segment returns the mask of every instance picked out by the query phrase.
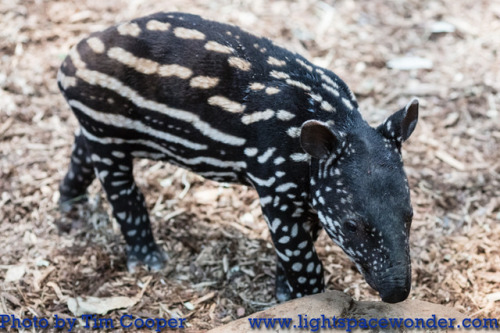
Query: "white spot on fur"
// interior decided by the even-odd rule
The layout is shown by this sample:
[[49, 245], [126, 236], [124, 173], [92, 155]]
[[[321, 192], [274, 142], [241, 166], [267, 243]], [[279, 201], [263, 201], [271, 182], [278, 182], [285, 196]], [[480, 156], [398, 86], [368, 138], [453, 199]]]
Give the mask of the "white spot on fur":
[[311, 90], [311, 87], [306, 85], [303, 83], [302, 82], [290, 79], [288, 79], [287, 78], [286, 83], [292, 86], [294, 86], [300, 88], [304, 90], [309, 91]]
[[262, 164], [268, 161], [268, 160], [273, 154], [276, 150], [276, 148], [272, 147], [273, 148], [269, 148], [265, 153], [258, 157], [258, 162]]
[[275, 250], [277, 254], [280, 258], [282, 260], [286, 262], [289, 262], [290, 261], [289, 257], [288, 257], [280, 252], [281, 251]]
[[248, 177], [256, 184], [260, 186], [267, 187], [269, 187], [274, 184], [275, 180], [276, 180], [275, 177], [272, 177], [268, 179], [267, 180], [258, 178], [249, 173], [247, 173]]
[[286, 244], [290, 241], [290, 237], [288, 236], [284, 236], [282, 237], [277, 241], [281, 244]]
[[339, 90], [337, 90], [331, 86], [325, 83], [323, 83], [322, 86], [324, 89], [335, 97], [339, 97], [340, 95], [338, 91]]
[[206, 50], [220, 53], [227, 54], [231, 54], [235, 51], [234, 50], [232, 47], [226, 46], [214, 41], [208, 41], [205, 45], [204, 47]]
[[101, 161], [102, 163], [107, 165], [109, 166], [113, 165], [113, 161], [109, 158], [102, 158]]
[[274, 233], [276, 232], [278, 228], [281, 224], [281, 220], [279, 218], [275, 218], [271, 224], [270, 227], [271, 231]]
[[147, 22], [146, 27], [148, 30], [155, 31], [168, 31], [170, 28], [170, 23], [157, 21], [158, 20], [151, 20]]
[[174, 29], [174, 35], [179, 38], [183, 39], [187, 39], [204, 40], [206, 35], [199, 31], [194, 29], [190, 29], [181, 27], [178, 27]]
[[251, 63], [244, 59], [239, 57], [229, 57], [228, 60], [229, 65], [232, 67], [239, 69], [243, 71], [249, 71], [251, 68]]
[[140, 28], [136, 23], [132, 23], [128, 22], [129, 23], [124, 23], [119, 25], [117, 28], [119, 34], [122, 35], [128, 35], [134, 37], [138, 37], [141, 32]]
[[76, 79], [75, 77], [67, 76], [59, 69], [57, 76], [57, 80], [61, 85], [63, 89], [66, 89], [70, 87], [73, 87], [77, 85]]
[[334, 88], [338, 88], [337, 82], [336, 84], [330, 77], [325, 74], [322, 74], [321, 77], [324, 82], [334, 87]]
[[[103, 170], [98, 173], [98, 177], [101, 182], [104, 182], [105, 178], [108, 176], [109, 172], [107, 170]], [[71, 180], [71, 177], [70, 178]]]
[[312, 72], [313, 70], [312, 66], [311, 66], [307, 64], [303, 61], [300, 59], [296, 59], [296, 60], [301, 66], [305, 67], [308, 71]]
[[111, 185], [115, 187], [116, 187], [122, 186], [128, 184], [129, 181], [127, 180], [124, 180], [120, 181], [115, 181], [111, 182]]
[[301, 162], [308, 161], [310, 157], [309, 156], [308, 154], [304, 153], [295, 153], [290, 156], [293, 161], [297, 162]]
[[111, 154], [116, 157], [119, 158], [123, 158], [125, 157], [125, 153], [124, 153], [120, 151], [112, 151]]
[[249, 88], [254, 91], [258, 91], [264, 89], [265, 87], [266, 86], [262, 84], [257, 82], [254, 82], [249, 85]]
[[85, 62], [82, 61], [80, 57], [80, 55], [77, 48], [77, 45], [75, 45], [70, 51], [69, 55], [71, 60], [75, 67], [80, 68], [85, 68], [86, 66]]
[[276, 94], [280, 92], [280, 89], [275, 87], [269, 87], [267, 88], [266, 88], [265, 92], [267, 93], [265, 94], [272, 95]]
[[105, 51], [105, 47], [104, 43], [98, 38], [96, 37], [92, 37], [86, 40], [88, 45], [94, 52], [99, 54], [104, 52]]
[[292, 215], [293, 218], [301, 217], [304, 212], [305, 211], [301, 208], [300, 207], [296, 208], [296, 209]]
[[244, 150], [244, 154], [250, 157], [252, 157], [256, 155], [258, 153], [258, 149], [256, 148], [245, 148]]
[[351, 102], [347, 99], [343, 97], [342, 96], [342, 101], [346, 107], [347, 107], [351, 110], [355, 109], [354, 108]]
[[273, 66], [281, 67], [286, 65], [286, 61], [282, 60], [280, 60], [271, 56], [269, 56], [267, 62], [269, 64]]
[[273, 198], [271, 196], [267, 196], [267, 197], [260, 198], [260, 200], [261, 206], [265, 206], [270, 203], [272, 202]]
[[297, 188], [297, 185], [294, 183], [290, 182], [288, 183], [287, 183], [280, 185], [276, 188], [276, 192], [285, 192], [291, 189], [292, 188]]
[[240, 113], [244, 111], [246, 107], [238, 102], [232, 101], [225, 97], [220, 95], [215, 95], [217, 96], [213, 96], [208, 99], [208, 103], [211, 105], [220, 107], [224, 110], [233, 113]]
[[322, 103], [321, 101], [321, 107], [324, 111], [331, 112], [335, 111], [334, 107], [329, 103], [327, 101], [323, 101]]
[[194, 88], [207, 89], [209, 89], [215, 87], [219, 82], [219, 78], [215, 77], [205, 76], [195, 76], [197, 77], [193, 77], [190, 81], [190, 86]]
[[246, 125], [260, 121], [264, 121], [269, 119], [273, 117], [275, 113], [273, 110], [267, 109], [268, 110], [255, 112], [253, 113], [248, 115], [244, 115], [241, 119], [242, 123]]
[[287, 130], [287, 134], [291, 137], [293, 138], [297, 138], [299, 137], [301, 132], [301, 128], [299, 127], [291, 127]]
[[321, 103], [323, 99], [323, 97], [321, 95], [317, 94], [310, 94], [310, 97], [315, 101], [319, 103]]
[[295, 116], [294, 114], [285, 110], [279, 110], [276, 115], [276, 116], [279, 120], [286, 121], [293, 119]]
[[392, 123], [391, 120], [388, 120], [386, 124], [386, 127], [388, 131], [392, 131], [391, 130]]
[[274, 164], [277, 165], [279, 165], [283, 163], [284, 161], [285, 163], [285, 159], [282, 157], [278, 157], [274, 160]]
[[273, 70], [272, 72], [271, 70], [270, 76], [275, 78], [278, 79], [289, 79], [290, 77], [289, 75], [283, 72], [278, 72], [280, 71]]
[[167, 65], [161, 65], [158, 69], [158, 74], [165, 77], [176, 76], [182, 79], [186, 79], [190, 77], [194, 73], [189, 68], [175, 64], [171, 64]]

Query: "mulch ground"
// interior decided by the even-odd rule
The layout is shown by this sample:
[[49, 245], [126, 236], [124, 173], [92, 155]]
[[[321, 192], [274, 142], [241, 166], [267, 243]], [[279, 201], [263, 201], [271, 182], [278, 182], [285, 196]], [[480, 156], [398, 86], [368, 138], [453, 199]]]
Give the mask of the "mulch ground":
[[[76, 121], [56, 87], [56, 71], [71, 46], [87, 34], [115, 23], [157, 11], [184, 11], [235, 24], [271, 39], [336, 72], [356, 92], [363, 115], [374, 125], [407, 103], [412, 95], [421, 98], [419, 126], [403, 150], [415, 213], [411, 237], [413, 276], [411, 298], [448, 305], [475, 317], [500, 317], [500, 39], [500, 3], [495, 1], [451, 0], [394, 2], [378, 0], [355, 1], [267, 1], [263, 0], [221, 1], [184, 0], [154, 1], [50, 1], [12, 0], [0, 2], [0, 279], [0, 313], [14, 314], [19, 317], [72, 317], [67, 299], [79, 296], [139, 296], [131, 308], [111, 311], [106, 317], [117, 318], [126, 313], [144, 317], [187, 318], [191, 330], [206, 330], [274, 304], [274, 254], [255, 191], [248, 187], [215, 183], [167, 164], [136, 161], [136, 181], [146, 195], [156, 237], [170, 257], [166, 270], [158, 273], [126, 273], [124, 243], [97, 182], [90, 187], [90, 201], [66, 215], [57, 211], [58, 185], [66, 170]], [[361, 300], [378, 300], [347, 257], [323, 233], [316, 246], [325, 265], [327, 288], [341, 290]], [[390, 60], [407, 57], [420, 57], [423, 68], [406, 69]]]

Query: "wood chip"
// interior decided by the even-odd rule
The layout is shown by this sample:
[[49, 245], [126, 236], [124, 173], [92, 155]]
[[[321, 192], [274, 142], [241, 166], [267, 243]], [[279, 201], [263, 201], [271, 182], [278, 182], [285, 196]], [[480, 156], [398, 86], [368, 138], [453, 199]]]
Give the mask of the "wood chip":
[[442, 161], [446, 163], [456, 169], [460, 171], [465, 171], [466, 168], [464, 164], [453, 157], [444, 151], [439, 150], [435, 152], [435, 156]]
[[212, 299], [218, 293], [214, 292], [211, 292], [192, 302], [192, 304], [197, 305]]

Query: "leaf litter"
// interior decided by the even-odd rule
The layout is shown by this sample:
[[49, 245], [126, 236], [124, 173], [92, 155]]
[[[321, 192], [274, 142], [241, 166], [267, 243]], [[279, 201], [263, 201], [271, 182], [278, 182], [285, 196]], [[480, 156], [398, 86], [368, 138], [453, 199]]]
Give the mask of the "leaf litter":
[[[90, 33], [125, 20], [158, 11], [186, 11], [233, 24], [273, 40], [336, 72], [356, 92], [363, 115], [375, 125], [416, 95], [420, 99], [421, 115], [417, 130], [403, 149], [415, 213], [410, 240], [413, 269], [411, 298], [444, 304], [476, 317], [500, 318], [500, 227], [500, 36], [492, 32], [500, 30], [500, 4], [493, 1], [480, 2], [469, 0], [411, 1], [270, 1], [258, 0], [228, 1], [174, 0], [164, 3], [153, 1], [56, 1], [14, 0], [0, 2], [0, 69], [0, 232], [2, 243], [0, 262], [0, 312], [23, 317], [73, 316], [68, 300], [101, 300], [103, 305], [119, 296], [132, 301], [123, 308], [92, 309], [116, 320], [124, 313], [145, 317], [186, 318], [191, 331], [203, 331], [275, 304], [274, 291], [275, 257], [256, 193], [249, 187], [212, 182], [164, 163], [135, 161], [136, 181], [146, 196], [156, 238], [170, 257], [166, 268], [157, 274], [142, 270], [132, 275], [126, 272], [123, 237], [110, 217], [110, 209], [96, 181], [90, 187], [90, 201], [63, 215], [57, 208], [58, 185], [67, 167], [76, 121], [58, 91], [55, 79], [58, 67], [71, 46]], [[341, 290], [360, 300], [379, 300], [344, 254], [322, 233], [316, 247], [325, 265], [327, 289]], [[396, 58], [427, 60], [425, 68], [389, 68], [387, 64]]]

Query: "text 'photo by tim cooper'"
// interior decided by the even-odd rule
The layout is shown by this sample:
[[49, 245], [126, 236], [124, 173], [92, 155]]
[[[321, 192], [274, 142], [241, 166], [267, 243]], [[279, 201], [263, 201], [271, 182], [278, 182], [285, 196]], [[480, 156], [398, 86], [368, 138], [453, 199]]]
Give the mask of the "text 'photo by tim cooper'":
[[[45, 318], [54, 330], [55, 318], [76, 319], [74, 331], [87, 331], [82, 315], [89, 314], [115, 322], [110, 331], [156, 330], [152, 328], [119, 325], [121, 319], [151, 318], [166, 325], [161, 331], [205, 332], [289, 303], [306, 314], [310, 304], [323, 304], [325, 292], [352, 300], [341, 314], [363, 316], [352, 305], [374, 304], [402, 317], [425, 314], [434, 305], [472, 319], [496, 318], [500, 322], [500, 1], [492, 0], [211, 0], [112, 0], [0, 0], [0, 316], [1, 329], [39, 331], [35, 326], [22, 326], [22, 319]], [[325, 304], [321, 312], [332, 318], [334, 310]]]

